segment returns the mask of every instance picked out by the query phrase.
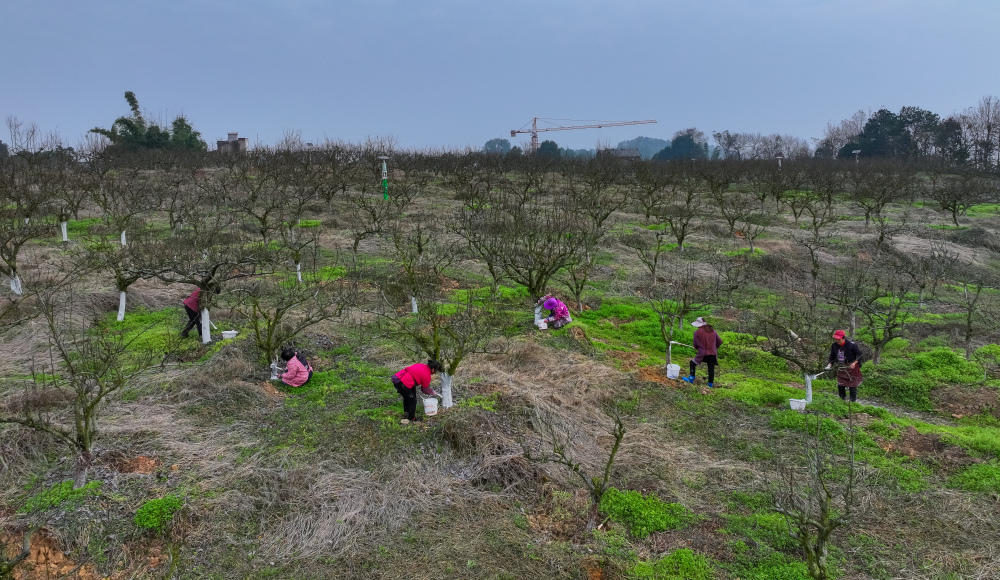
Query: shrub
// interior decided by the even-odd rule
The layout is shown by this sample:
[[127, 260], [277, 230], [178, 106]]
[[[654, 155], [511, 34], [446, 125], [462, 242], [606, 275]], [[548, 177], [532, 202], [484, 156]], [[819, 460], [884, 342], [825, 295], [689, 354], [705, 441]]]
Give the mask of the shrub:
[[710, 580], [714, 577], [712, 564], [706, 557], [686, 548], [677, 550], [653, 562], [639, 562], [629, 568], [626, 577], [636, 580]]
[[137, 511], [134, 520], [137, 527], [162, 532], [172, 520], [175, 514], [182, 506], [181, 500], [177, 497], [173, 495], [167, 495], [162, 498], [149, 500], [144, 503]]
[[635, 491], [621, 491], [611, 487], [601, 499], [600, 508], [614, 521], [628, 526], [632, 535], [638, 538], [644, 538], [655, 532], [686, 527], [690, 523], [698, 518], [681, 504], [664, 502], [655, 496], [645, 496]]
[[28, 498], [21, 509], [21, 513], [29, 513], [61, 507], [69, 509], [77, 506], [89, 496], [97, 494], [101, 486], [101, 481], [93, 481], [77, 489], [73, 489], [73, 481], [66, 481], [54, 485], [50, 488]]

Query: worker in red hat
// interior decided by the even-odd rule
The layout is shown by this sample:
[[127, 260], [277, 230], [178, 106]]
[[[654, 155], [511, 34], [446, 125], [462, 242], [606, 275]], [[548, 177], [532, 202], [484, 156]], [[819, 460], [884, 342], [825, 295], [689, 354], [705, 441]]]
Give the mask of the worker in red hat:
[[831, 370], [836, 364], [837, 372], [838, 394], [842, 400], [846, 400], [847, 391], [850, 391], [850, 401], [857, 402], [857, 389], [862, 380], [861, 369], [861, 360], [862, 354], [857, 344], [846, 339], [846, 333], [842, 330], [836, 330], [833, 334], [834, 341], [831, 347], [827, 368]]

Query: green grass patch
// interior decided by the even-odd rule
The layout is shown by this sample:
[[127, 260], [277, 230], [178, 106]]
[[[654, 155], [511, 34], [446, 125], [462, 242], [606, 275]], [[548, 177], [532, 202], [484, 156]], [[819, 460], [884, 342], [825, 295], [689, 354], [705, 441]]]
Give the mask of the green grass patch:
[[101, 481], [92, 481], [78, 489], [74, 489], [74, 481], [64, 481], [55, 485], [32, 496], [28, 497], [19, 513], [27, 514], [59, 508], [70, 509], [76, 507], [89, 497], [98, 494], [102, 485]]
[[599, 506], [612, 520], [627, 526], [634, 537], [641, 538], [647, 537], [652, 533], [672, 529], [680, 529], [697, 520], [697, 516], [680, 504], [664, 502], [653, 495], [645, 496], [636, 491], [622, 491], [612, 488], [605, 493]]
[[984, 204], [977, 204], [969, 207], [965, 213], [969, 217], [993, 217], [1000, 214], [1000, 204], [990, 203]]
[[971, 466], [949, 478], [947, 482], [947, 486], [968, 491], [996, 493], [1000, 493], [1000, 462], [992, 461], [992, 462]]
[[627, 578], [631, 580], [710, 580], [715, 577], [713, 563], [706, 557], [687, 548], [676, 550], [654, 561], [641, 561], [629, 567], [626, 573]]
[[146, 529], [160, 532], [164, 531], [172, 520], [176, 513], [183, 505], [181, 500], [176, 496], [171, 494], [161, 498], [148, 500], [138, 509], [133, 521], [137, 527], [141, 529]]
[[938, 224], [936, 225], [928, 225], [928, 227], [932, 229], [949, 231], [962, 230], [967, 230], [970, 228], [967, 226], [957, 226], [945, 224]]

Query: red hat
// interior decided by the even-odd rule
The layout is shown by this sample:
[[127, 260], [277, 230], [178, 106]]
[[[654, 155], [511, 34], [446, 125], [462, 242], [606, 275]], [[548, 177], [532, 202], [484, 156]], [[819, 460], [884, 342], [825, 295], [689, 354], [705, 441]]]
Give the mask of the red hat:
[[833, 338], [838, 340], [846, 337], [846, 335], [845, 331], [841, 330], [836, 330], [833, 334]]

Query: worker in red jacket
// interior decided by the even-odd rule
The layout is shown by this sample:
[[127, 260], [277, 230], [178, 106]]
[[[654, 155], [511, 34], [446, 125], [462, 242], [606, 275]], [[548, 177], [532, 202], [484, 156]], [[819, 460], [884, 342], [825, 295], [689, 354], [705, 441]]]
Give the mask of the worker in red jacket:
[[191, 329], [196, 328], [200, 338], [203, 332], [199, 323], [200, 307], [200, 296], [201, 292], [200, 288], [196, 288], [183, 302], [188, 318], [188, 323], [181, 333], [182, 337], [187, 338]]
[[422, 391], [428, 395], [437, 396], [437, 394], [430, 386], [432, 375], [443, 370], [441, 365], [437, 360], [429, 359], [426, 364], [419, 363], [406, 367], [395, 374], [392, 378], [392, 382], [398, 392], [402, 397], [406, 416], [401, 422], [406, 425], [411, 421], [416, 421], [415, 413], [417, 404], [415, 388], [418, 384]]

